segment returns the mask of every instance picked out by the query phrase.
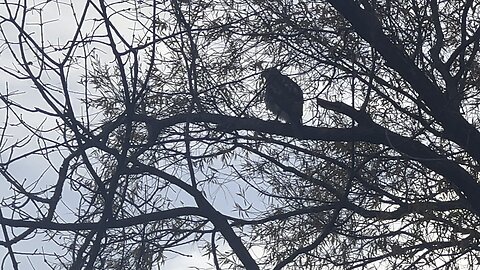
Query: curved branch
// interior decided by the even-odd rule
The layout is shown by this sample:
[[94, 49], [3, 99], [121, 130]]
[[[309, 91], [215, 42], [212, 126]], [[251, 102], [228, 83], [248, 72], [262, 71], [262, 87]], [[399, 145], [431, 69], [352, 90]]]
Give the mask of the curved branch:
[[408, 137], [397, 134], [373, 122], [366, 113], [354, 109], [343, 103], [323, 101], [324, 106], [349, 116], [358, 122], [359, 126], [347, 129], [304, 126], [293, 129], [291, 125], [273, 121], [267, 121], [251, 118], [240, 118], [229, 116], [203, 113], [197, 114], [179, 114], [166, 119], [159, 120], [145, 115], [134, 115], [132, 119], [145, 123], [157, 131], [176, 124], [188, 121], [192, 123], [206, 123], [217, 124], [216, 130], [227, 132], [237, 130], [248, 130], [291, 137], [301, 134], [301, 139], [330, 141], [347, 142], [352, 140], [384, 145], [388, 146], [418, 162], [447, 179], [457, 190], [458, 195], [466, 200], [473, 211], [480, 215], [480, 188], [475, 179], [457, 163], [440, 155], [420, 142]]

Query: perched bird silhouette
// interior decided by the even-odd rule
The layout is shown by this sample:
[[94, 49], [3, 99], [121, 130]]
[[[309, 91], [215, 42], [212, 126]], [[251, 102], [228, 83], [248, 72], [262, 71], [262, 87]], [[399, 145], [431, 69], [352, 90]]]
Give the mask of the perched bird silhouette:
[[279, 118], [284, 120], [288, 123], [300, 126], [302, 125], [303, 103], [303, 93], [298, 84], [275, 68], [268, 68], [263, 71], [261, 75], [265, 80], [265, 101], [267, 109], [268, 109]]

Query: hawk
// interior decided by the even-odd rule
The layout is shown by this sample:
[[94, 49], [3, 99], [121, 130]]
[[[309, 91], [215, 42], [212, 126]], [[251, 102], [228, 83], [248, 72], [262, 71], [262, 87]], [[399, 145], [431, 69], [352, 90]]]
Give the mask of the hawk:
[[303, 104], [303, 93], [298, 84], [275, 68], [268, 68], [263, 71], [261, 75], [265, 80], [265, 101], [267, 109], [268, 109], [279, 118], [284, 120], [288, 123], [300, 126], [302, 124]]

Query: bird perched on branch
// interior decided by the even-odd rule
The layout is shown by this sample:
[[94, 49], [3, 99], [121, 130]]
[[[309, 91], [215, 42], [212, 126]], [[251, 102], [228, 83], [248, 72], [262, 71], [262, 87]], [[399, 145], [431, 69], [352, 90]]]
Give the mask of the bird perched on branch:
[[299, 126], [302, 124], [303, 104], [303, 93], [298, 84], [275, 68], [268, 68], [263, 71], [261, 75], [265, 80], [265, 99], [266, 107], [279, 118], [284, 120], [288, 123]]

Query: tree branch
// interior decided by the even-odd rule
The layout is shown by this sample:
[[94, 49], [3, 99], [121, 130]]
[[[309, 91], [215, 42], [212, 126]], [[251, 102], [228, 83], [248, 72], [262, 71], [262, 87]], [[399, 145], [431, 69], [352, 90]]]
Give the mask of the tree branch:
[[147, 172], [153, 175], [160, 177], [181, 188], [192, 196], [201, 210], [208, 218], [210, 222], [212, 222], [216, 229], [221, 232], [230, 246], [243, 264], [245, 268], [254, 270], [259, 268], [256, 262], [252, 257], [245, 246], [232, 228], [232, 227], [228, 222], [227, 218], [216, 210], [207, 200], [199, 190], [189, 185], [178, 178], [161, 170], [143, 164], [135, 161], [134, 168], [141, 172]]
[[314, 140], [348, 142], [353, 140], [388, 146], [416, 161], [444, 177], [457, 188], [459, 196], [465, 198], [476, 213], [480, 215], [480, 188], [474, 178], [468, 172], [455, 162], [447, 159], [416, 140], [395, 133], [373, 122], [365, 112], [358, 111], [345, 104], [320, 100], [320, 103], [331, 109], [349, 116], [359, 122], [359, 126], [347, 129], [304, 126], [293, 129], [291, 125], [273, 121], [265, 121], [253, 118], [240, 118], [229, 116], [203, 113], [190, 115], [182, 114], [159, 120], [145, 115], [134, 115], [132, 119], [151, 125], [158, 133], [163, 128], [188, 121], [195, 123], [208, 123], [217, 124], [217, 130], [227, 132], [238, 130], [248, 130], [284, 136], [293, 137], [301, 133], [304, 140]]
[[404, 52], [392, 43], [388, 36], [383, 33], [382, 26], [380, 22], [370, 9], [364, 9], [352, 0], [334, 1], [336, 0], [327, 0], [343, 17], [349, 21], [358, 34], [380, 53], [386, 61], [386, 65], [396, 71], [411, 85], [412, 89], [416, 91], [431, 111], [432, 116], [440, 122], [445, 130], [445, 134], [453, 141], [464, 148], [470, 155], [478, 161], [480, 160], [480, 132], [463, 117], [442, 92], [414, 63]]

